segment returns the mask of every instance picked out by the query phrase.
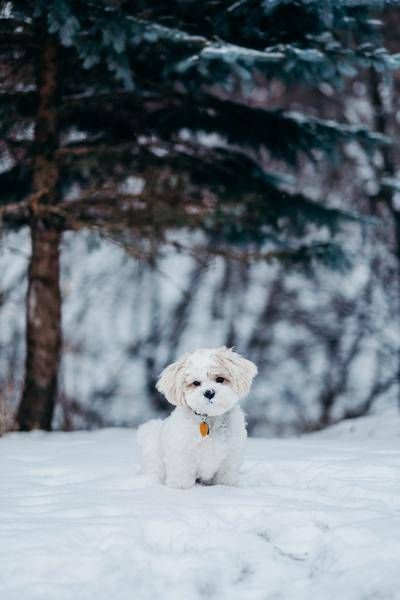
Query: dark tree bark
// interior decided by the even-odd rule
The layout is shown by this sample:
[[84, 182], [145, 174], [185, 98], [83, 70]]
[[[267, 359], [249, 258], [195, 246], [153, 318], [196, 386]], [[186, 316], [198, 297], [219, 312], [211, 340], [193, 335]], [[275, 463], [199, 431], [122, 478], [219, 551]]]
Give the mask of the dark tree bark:
[[56, 153], [59, 143], [57, 105], [58, 71], [58, 46], [55, 39], [47, 35], [43, 35], [43, 42], [37, 64], [38, 107], [35, 130], [32, 193], [29, 199], [31, 218], [31, 237], [32, 245], [28, 276], [28, 286], [26, 316], [26, 338], [27, 352], [25, 377], [23, 393], [17, 416], [18, 427], [22, 430], [43, 429], [50, 431], [57, 393], [62, 338], [61, 329], [61, 299], [59, 277], [59, 249], [61, 233], [50, 226], [45, 217], [40, 215], [42, 206], [55, 204], [58, 199], [59, 170], [56, 157]]

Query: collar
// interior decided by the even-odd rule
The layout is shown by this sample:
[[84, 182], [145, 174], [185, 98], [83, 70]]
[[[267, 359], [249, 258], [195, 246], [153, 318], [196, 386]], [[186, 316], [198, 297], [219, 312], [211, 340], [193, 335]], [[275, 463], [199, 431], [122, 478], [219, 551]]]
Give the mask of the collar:
[[205, 413], [199, 413], [192, 409], [191, 408], [192, 413], [193, 413], [198, 416], [201, 417], [201, 421], [199, 425], [199, 432], [200, 434], [203, 438], [209, 435], [210, 431], [210, 427], [208, 421], [207, 423], [207, 419], [210, 417]]
[[199, 413], [192, 409], [191, 409], [194, 414], [203, 418], [204, 419], [210, 418], [209, 417], [209, 415], [205, 413]]

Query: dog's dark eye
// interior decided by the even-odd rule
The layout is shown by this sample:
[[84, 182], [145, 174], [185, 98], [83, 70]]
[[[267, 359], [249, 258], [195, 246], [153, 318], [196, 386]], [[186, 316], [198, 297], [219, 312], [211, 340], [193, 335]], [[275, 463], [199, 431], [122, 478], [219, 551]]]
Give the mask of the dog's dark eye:
[[224, 383], [225, 380], [224, 377], [219, 376], [216, 378], [216, 382], [221, 384]]
[[196, 380], [196, 381], [193, 382], [193, 385], [197, 387], [201, 385], [201, 382]]

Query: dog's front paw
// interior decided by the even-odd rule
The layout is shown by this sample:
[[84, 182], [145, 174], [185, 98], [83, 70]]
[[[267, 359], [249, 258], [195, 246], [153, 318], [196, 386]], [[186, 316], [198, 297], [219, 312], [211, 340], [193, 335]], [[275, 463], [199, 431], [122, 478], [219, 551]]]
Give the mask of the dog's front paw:
[[233, 478], [235, 477], [230, 478], [226, 477], [222, 477], [220, 478], [216, 478], [213, 483], [216, 485], [224, 485], [228, 486], [237, 487], [239, 486], [239, 482], [238, 478]]
[[179, 489], [188, 489], [194, 486], [195, 484], [195, 480], [193, 479], [185, 479], [167, 478], [166, 483], [167, 486], [172, 488]]
[[224, 485], [237, 487], [239, 484], [239, 474], [236, 469], [229, 469], [227, 470], [223, 469], [215, 474], [213, 480], [213, 484], [220, 485]]

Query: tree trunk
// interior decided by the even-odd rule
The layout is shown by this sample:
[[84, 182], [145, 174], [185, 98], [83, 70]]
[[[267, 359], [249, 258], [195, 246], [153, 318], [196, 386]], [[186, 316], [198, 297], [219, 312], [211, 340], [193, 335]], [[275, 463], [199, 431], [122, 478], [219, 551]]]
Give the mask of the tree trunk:
[[44, 33], [41, 37], [41, 50], [36, 63], [37, 71], [38, 104], [35, 131], [32, 193], [29, 200], [31, 213], [31, 237], [32, 245], [28, 276], [28, 286], [26, 316], [26, 366], [23, 393], [17, 416], [18, 425], [21, 430], [50, 429], [58, 390], [58, 374], [61, 352], [61, 299], [59, 277], [59, 249], [61, 233], [48, 225], [42, 209], [47, 205], [54, 205], [58, 199], [59, 170], [56, 157], [56, 152], [59, 144], [58, 133], [57, 97], [58, 69], [58, 44], [54, 38]]
[[50, 430], [57, 392], [57, 384], [61, 347], [61, 301], [59, 283], [59, 245], [60, 235], [57, 231], [48, 230], [38, 221], [31, 228], [32, 249], [28, 275], [29, 279], [27, 300], [26, 333], [27, 352], [25, 378], [23, 394], [18, 413], [18, 422], [21, 430], [42, 429]]

